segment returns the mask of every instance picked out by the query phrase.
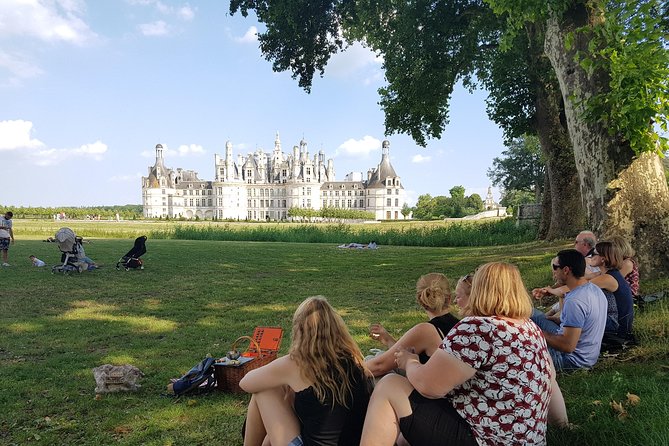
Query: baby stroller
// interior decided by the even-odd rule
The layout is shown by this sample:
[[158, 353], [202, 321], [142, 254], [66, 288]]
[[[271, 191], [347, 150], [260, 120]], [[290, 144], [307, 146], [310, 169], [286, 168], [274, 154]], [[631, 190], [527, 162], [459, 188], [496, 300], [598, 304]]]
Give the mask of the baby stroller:
[[116, 269], [119, 270], [123, 268], [127, 271], [131, 269], [144, 269], [143, 262], [140, 257], [146, 253], [145, 243], [147, 239], [147, 236], [141, 236], [137, 238], [136, 237], [133, 248], [129, 251], [118, 261], [116, 265]]
[[81, 244], [72, 229], [68, 228], [61, 228], [56, 233], [54, 237], [59, 249], [62, 253], [61, 258], [61, 264], [52, 266], [52, 273], [60, 272], [65, 273], [75, 271], [82, 272], [86, 267], [85, 263], [79, 261], [78, 256], [80, 252]]

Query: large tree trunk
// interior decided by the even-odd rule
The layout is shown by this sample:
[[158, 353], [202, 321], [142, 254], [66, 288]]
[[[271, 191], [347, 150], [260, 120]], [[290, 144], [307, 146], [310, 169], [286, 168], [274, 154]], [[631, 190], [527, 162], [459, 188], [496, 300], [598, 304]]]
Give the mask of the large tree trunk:
[[539, 238], [550, 240], [571, 237], [584, 228], [585, 220], [574, 156], [565, 120], [563, 103], [558, 84], [553, 74], [553, 70], [545, 56], [543, 45], [543, 34], [537, 27], [528, 24], [526, 30], [528, 34], [529, 48], [528, 52], [530, 71], [529, 76], [535, 88], [535, 103], [536, 113], [533, 125], [539, 138], [546, 165], [547, 185], [544, 189], [544, 199], [542, 203], [542, 221], [539, 228]]
[[548, 20], [546, 33], [545, 50], [557, 75], [564, 102], [566, 119], [574, 152], [584, 206], [590, 228], [602, 237], [617, 234], [627, 238], [636, 249], [642, 274], [669, 270], [669, 193], [658, 156], [650, 152], [636, 158], [628, 143], [609, 135], [603, 124], [583, 120], [583, 103], [596, 93], [607, 91], [608, 85], [606, 73], [595, 73], [589, 76], [574, 59], [577, 51], [588, 51], [589, 36], [583, 32], [574, 33], [574, 44], [567, 50], [564, 40], [569, 32], [600, 20], [596, 14], [591, 15], [584, 4], [578, 2], [560, 17], [554, 16]]

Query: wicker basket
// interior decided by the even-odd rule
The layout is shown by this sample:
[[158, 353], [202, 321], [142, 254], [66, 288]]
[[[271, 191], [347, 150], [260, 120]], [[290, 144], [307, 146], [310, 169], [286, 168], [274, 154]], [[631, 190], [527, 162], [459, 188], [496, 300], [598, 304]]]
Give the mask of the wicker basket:
[[231, 393], [245, 393], [239, 386], [239, 383], [246, 373], [254, 369], [264, 366], [277, 358], [277, 351], [261, 350], [260, 346], [256, 340], [248, 336], [240, 336], [232, 345], [231, 350], [236, 350], [239, 342], [243, 340], [248, 340], [258, 354], [250, 360], [236, 365], [221, 363], [215, 363], [214, 368], [217, 381], [217, 387], [219, 390]]

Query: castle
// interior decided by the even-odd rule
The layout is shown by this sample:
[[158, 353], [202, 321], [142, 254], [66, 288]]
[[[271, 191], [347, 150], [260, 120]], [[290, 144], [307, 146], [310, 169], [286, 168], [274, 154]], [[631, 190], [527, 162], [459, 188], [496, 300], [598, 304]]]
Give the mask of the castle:
[[391, 165], [389, 156], [390, 144], [388, 140], [383, 141], [381, 161], [376, 168], [370, 168], [364, 181], [360, 172], [349, 173], [343, 181], [335, 181], [334, 160], [326, 160], [322, 150], [311, 159], [305, 140], [292, 148], [292, 154], [282, 153], [280, 138], [277, 132], [272, 153], [265, 153], [260, 148], [244, 157], [240, 154], [233, 160], [232, 144], [228, 141], [225, 146], [225, 156], [214, 155], [215, 177], [213, 181], [201, 180], [195, 171], [178, 168], [174, 170], [165, 166], [163, 156], [163, 147], [160, 143], [155, 146], [156, 158], [154, 166], [148, 168], [148, 177], [142, 177], [142, 200], [145, 218], [183, 218], [247, 220], [263, 221], [288, 219], [288, 210], [295, 207], [319, 210], [325, 207], [360, 210], [372, 212], [377, 220], [397, 220], [405, 217], [400, 213], [405, 202], [405, 191], [399, 177]]

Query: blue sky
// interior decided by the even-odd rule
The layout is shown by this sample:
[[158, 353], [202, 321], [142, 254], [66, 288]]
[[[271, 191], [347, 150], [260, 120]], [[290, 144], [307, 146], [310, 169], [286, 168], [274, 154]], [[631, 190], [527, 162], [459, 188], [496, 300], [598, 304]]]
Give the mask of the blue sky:
[[141, 203], [140, 178], [154, 161], [157, 142], [168, 148], [165, 156], [167, 166], [196, 170], [201, 179], [213, 180], [213, 154], [223, 154], [226, 140], [232, 141], [234, 154], [246, 155], [258, 148], [272, 150], [277, 130], [286, 154], [304, 137], [312, 157], [321, 148], [334, 162], [338, 181], [351, 171], [365, 172], [379, 163], [383, 138], [391, 142], [391, 162], [403, 181], [409, 203], [414, 204], [419, 194], [446, 195], [454, 185], [464, 185], [467, 194], [478, 193], [484, 198], [489, 182], [485, 172], [504, 149], [501, 130], [485, 115], [485, 92], [469, 93], [458, 87], [452, 99], [449, 124], [440, 140], [431, 140], [426, 149], [418, 146], [407, 135], [384, 136], [384, 116], [379, 107], [377, 89], [385, 84], [379, 58], [357, 45], [331, 59], [323, 78], [315, 79], [311, 94], [306, 94], [287, 73], [274, 73], [259, 51], [254, 32], [261, 27], [254, 19], [228, 15], [228, 3], [212, 0], [187, 2], [163, 0], [0, 0], [0, 166], [1, 172], [0, 204], [20, 206], [79, 206]]

